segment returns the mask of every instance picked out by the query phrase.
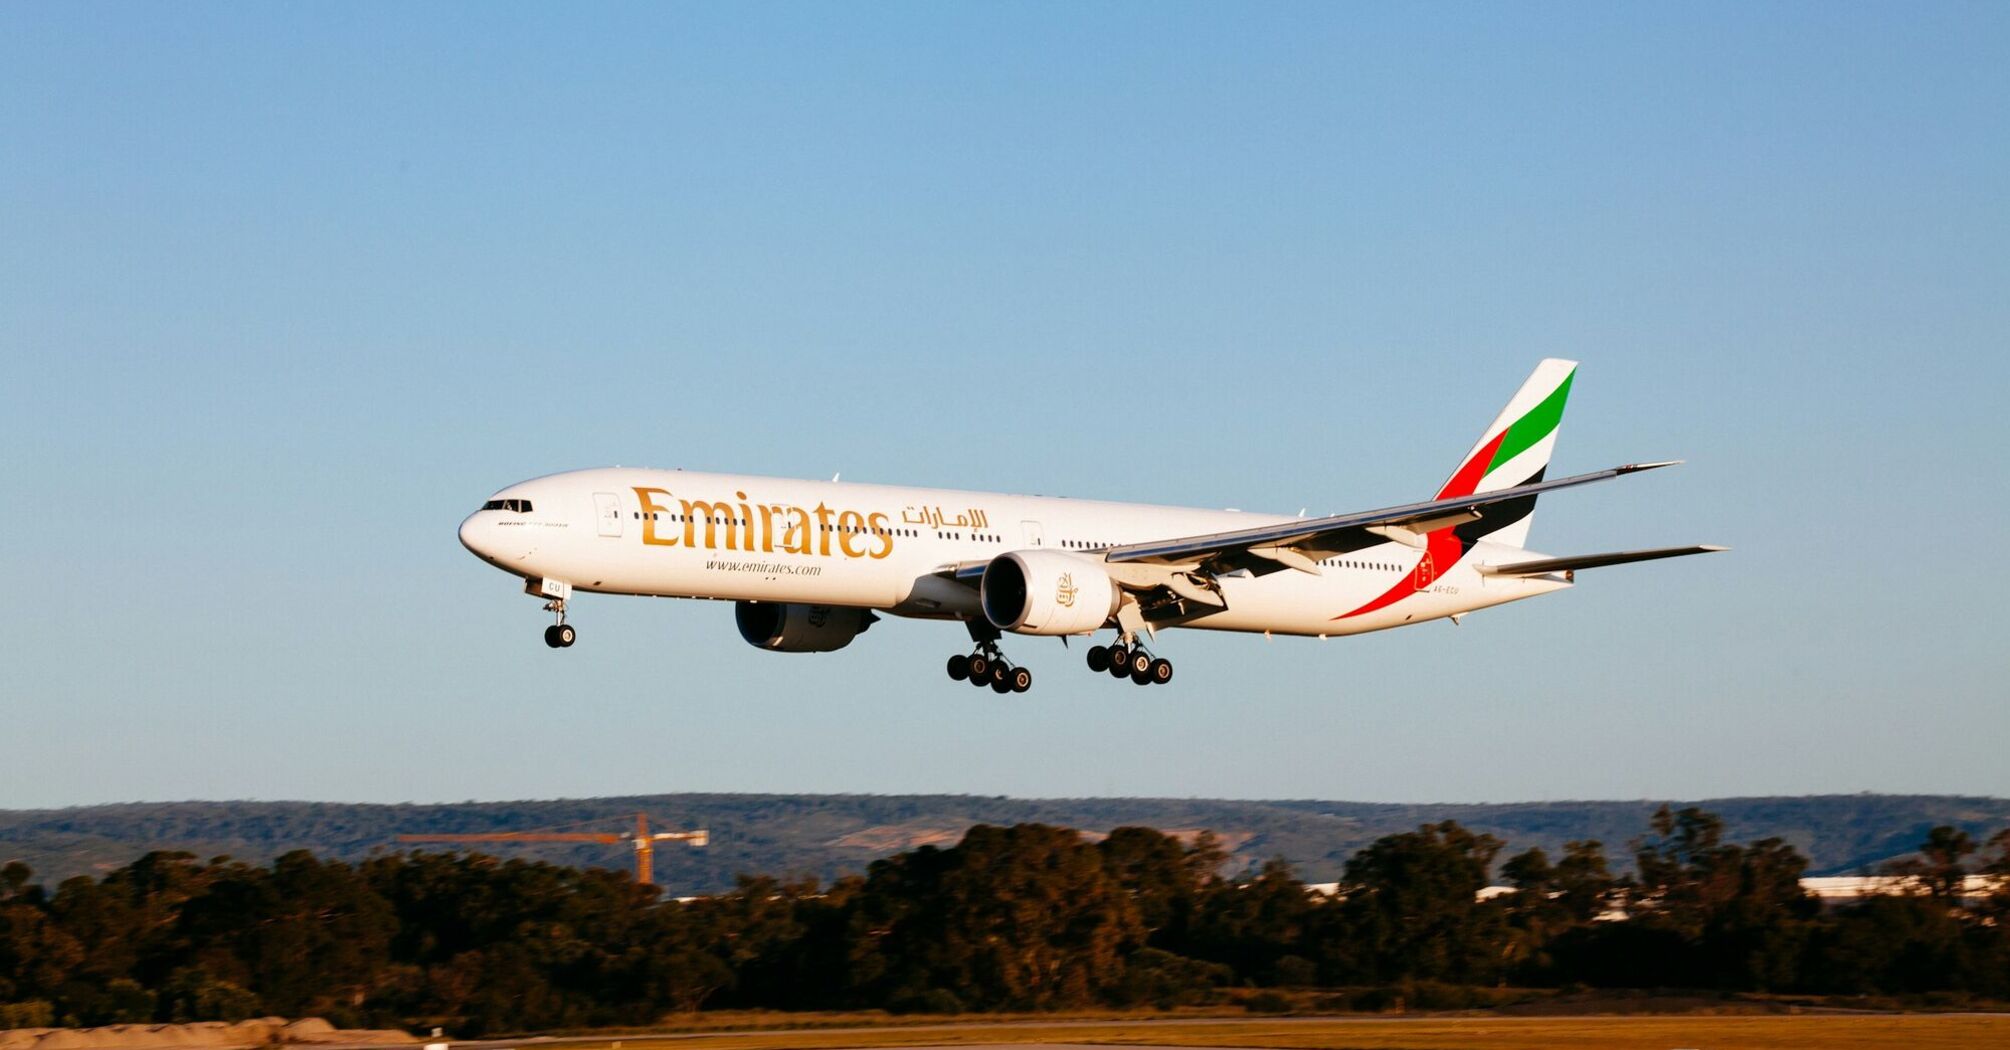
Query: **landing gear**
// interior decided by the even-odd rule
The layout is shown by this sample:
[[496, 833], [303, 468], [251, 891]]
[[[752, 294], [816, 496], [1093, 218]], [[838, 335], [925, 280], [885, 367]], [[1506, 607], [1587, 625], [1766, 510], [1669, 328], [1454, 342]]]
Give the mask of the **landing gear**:
[[544, 630], [544, 638], [546, 645], [554, 649], [570, 647], [576, 642], [577, 633], [575, 628], [564, 622], [566, 602], [564, 598], [556, 598], [546, 603], [544, 607], [546, 611], [554, 612], [558, 621]]
[[988, 686], [1001, 695], [1029, 691], [1033, 677], [1029, 670], [1011, 665], [996, 645], [1000, 634], [988, 625], [970, 622], [969, 627], [977, 649], [970, 654], [950, 656], [947, 663], [947, 673], [952, 680], [965, 681], [978, 688]]
[[1173, 666], [1169, 660], [1152, 656], [1132, 639], [1129, 643], [1121, 639], [1109, 647], [1093, 646], [1087, 652], [1087, 664], [1092, 672], [1106, 672], [1117, 678], [1129, 678], [1137, 685], [1163, 684], [1172, 680]]

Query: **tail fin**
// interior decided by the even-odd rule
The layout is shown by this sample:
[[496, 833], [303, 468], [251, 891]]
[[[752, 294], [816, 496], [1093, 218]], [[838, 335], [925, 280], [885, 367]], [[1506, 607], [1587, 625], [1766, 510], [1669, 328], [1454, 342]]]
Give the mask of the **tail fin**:
[[[1438, 492], [1437, 499], [1501, 490], [1543, 479], [1578, 362], [1545, 358], [1532, 373]], [[1486, 516], [1457, 530], [1467, 545], [1480, 538], [1516, 547], [1525, 546], [1536, 498], [1532, 497], [1488, 507]]]

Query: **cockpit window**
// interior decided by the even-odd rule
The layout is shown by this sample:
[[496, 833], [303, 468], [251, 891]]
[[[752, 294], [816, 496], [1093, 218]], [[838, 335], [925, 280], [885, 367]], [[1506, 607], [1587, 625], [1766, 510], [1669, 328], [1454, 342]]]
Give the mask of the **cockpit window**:
[[482, 508], [484, 510], [503, 510], [518, 513], [529, 513], [533, 510], [531, 501], [522, 499], [492, 499], [485, 502]]

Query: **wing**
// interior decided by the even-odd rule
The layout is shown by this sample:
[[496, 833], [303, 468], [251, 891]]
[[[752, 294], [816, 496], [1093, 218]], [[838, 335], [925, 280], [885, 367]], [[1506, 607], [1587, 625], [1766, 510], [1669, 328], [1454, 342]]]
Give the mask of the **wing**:
[[1394, 540], [1414, 546], [1424, 546], [1424, 536], [1432, 531], [1483, 518], [1490, 506], [1531, 498], [1539, 494], [1672, 465], [1680, 460], [1625, 465], [1601, 471], [1471, 495], [1420, 502], [1376, 510], [1294, 521], [1241, 530], [1112, 547], [1105, 552], [1106, 561], [1115, 564], [1137, 563], [1190, 567], [1213, 575], [1245, 568], [1258, 575], [1287, 568], [1318, 575], [1318, 560]]
[[1727, 547], [1710, 545], [1663, 548], [1539, 559], [1505, 564], [1476, 566], [1476, 571], [1484, 575], [1523, 577], [1573, 572], [1582, 569], [1706, 553], [1726, 551]]

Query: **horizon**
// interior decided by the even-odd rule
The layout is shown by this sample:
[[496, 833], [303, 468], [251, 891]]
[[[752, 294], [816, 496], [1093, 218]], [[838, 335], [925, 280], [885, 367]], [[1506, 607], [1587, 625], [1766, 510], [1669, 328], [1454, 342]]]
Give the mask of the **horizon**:
[[602, 796], [568, 796], [385, 802], [336, 799], [260, 798], [195, 798], [113, 801], [42, 807], [0, 807], [0, 812], [18, 813], [135, 806], [254, 804], [259, 805], [319, 805], [386, 808], [476, 806], [546, 803], [618, 802], [641, 799], [689, 797], [762, 798], [918, 798], [971, 799], [1014, 802], [1147, 801], [1251, 803], [1325, 803], [1360, 806], [1411, 807], [1503, 807], [1587, 804], [1704, 805], [1709, 803], [1784, 800], [1843, 799], [1868, 797], [1892, 799], [1951, 799], [2010, 802], [2010, 796], [1969, 793], [1876, 792], [1872, 791], [1758, 795], [1735, 795], [1689, 798], [1666, 797], [1521, 799], [1500, 801], [1410, 800], [1393, 801], [1310, 797], [1256, 797], [1141, 795], [1070, 795], [1036, 796], [958, 792], [882, 792], [676, 791]]

